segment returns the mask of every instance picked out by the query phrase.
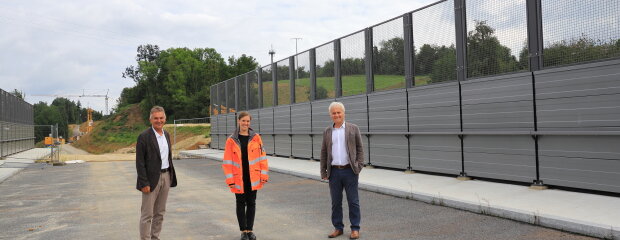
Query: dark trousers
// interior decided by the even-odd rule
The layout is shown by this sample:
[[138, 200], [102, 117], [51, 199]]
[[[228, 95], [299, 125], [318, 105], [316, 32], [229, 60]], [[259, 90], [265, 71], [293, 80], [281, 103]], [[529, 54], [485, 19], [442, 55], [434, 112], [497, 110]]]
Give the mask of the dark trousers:
[[351, 168], [343, 169], [332, 168], [329, 180], [330, 192], [332, 203], [332, 224], [336, 229], [343, 230], [344, 226], [343, 221], [343, 208], [342, 210], [343, 188], [346, 193], [349, 210], [349, 217], [351, 224], [351, 230], [359, 230], [360, 228], [361, 217], [358, 190], [358, 175], [354, 173]]
[[236, 200], [236, 212], [239, 225], [241, 231], [247, 230], [252, 231], [254, 222], [256, 205], [256, 201], [257, 191], [246, 191], [242, 194], [235, 194]]

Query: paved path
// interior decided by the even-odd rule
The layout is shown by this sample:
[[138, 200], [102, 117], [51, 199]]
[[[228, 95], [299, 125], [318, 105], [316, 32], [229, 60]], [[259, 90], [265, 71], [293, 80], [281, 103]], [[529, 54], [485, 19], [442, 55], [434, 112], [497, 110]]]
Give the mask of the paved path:
[[61, 145], [61, 154], [81, 155], [89, 155], [90, 153], [81, 149], [71, 146], [73, 145], [68, 144], [65, 144]]
[[[14, 175], [23, 169], [30, 166], [37, 160], [48, 157], [51, 152], [49, 148], [36, 148], [28, 150], [8, 156], [4, 160], [0, 160], [0, 183]], [[2, 194], [0, 191], [0, 195]]]
[[[401, 171], [378, 169], [364, 169], [360, 176], [360, 187], [364, 189], [395, 196], [410, 198], [424, 202], [456, 208], [515, 220], [523, 222], [575, 232], [595, 237], [620, 239], [620, 198], [616, 197], [559, 190], [555, 189], [541, 190], [534, 190], [524, 186], [475, 180], [467, 181], [461, 181], [453, 177], [448, 177], [424, 174], [407, 174]], [[306, 160], [277, 157], [270, 156], [270, 166], [273, 170], [314, 179], [320, 179], [318, 175], [319, 163]], [[219, 160], [223, 155], [223, 151], [211, 149], [184, 151], [180, 154]]]
[[[135, 162], [125, 161], [121, 162], [98, 162], [60, 166], [30, 167], [0, 184], [0, 239], [137, 239], [140, 201], [140, 194], [135, 188]], [[587, 239], [591, 238], [518, 222], [371, 192], [360, 191], [363, 221], [362, 226], [362, 239], [382, 240], [417, 239]], [[234, 207], [234, 197], [225, 186], [219, 162], [205, 159], [175, 160], [180, 185], [171, 191], [161, 239], [202, 239], [235, 240], [239, 237]], [[324, 239], [331, 230], [328, 185], [324, 182], [272, 172], [270, 182], [258, 194], [258, 204], [255, 232], [261, 240]]]

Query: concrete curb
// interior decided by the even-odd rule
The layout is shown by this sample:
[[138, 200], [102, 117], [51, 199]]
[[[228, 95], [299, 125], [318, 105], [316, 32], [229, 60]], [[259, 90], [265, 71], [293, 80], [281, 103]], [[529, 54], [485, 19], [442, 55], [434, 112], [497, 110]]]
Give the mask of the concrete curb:
[[22, 170], [21, 168], [0, 168], [0, 183], [4, 182], [7, 179], [18, 173], [18, 172]]
[[[620, 239], [620, 230], [604, 225], [572, 219], [568, 219], [557, 216], [539, 214], [535, 212], [526, 212], [505, 207], [494, 206], [482, 203], [471, 202], [463, 200], [431, 195], [425, 193], [413, 191], [405, 191], [397, 189], [392, 189], [387, 187], [365, 183], [360, 183], [359, 188], [365, 190], [378, 193], [399, 197], [415, 200], [431, 204], [492, 216], [513, 220], [526, 223], [580, 234], [599, 238], [610, 239]], [[270, 170], [281, 173], [325, 182], [318, 175], [303, 173], [271, 166]], [[180, 152], [180, 156], [203, 158], [215, 161], [222, 161], [219, 158], [203, 154], [199, 154]]]

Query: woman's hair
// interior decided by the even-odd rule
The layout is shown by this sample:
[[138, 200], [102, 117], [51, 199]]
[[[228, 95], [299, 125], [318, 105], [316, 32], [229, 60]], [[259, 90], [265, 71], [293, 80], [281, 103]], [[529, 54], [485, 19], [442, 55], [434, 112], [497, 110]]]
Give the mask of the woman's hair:
[[238, 112], [237, 120], [241, 120], [243, 117], [248, 116], [249, 116], [251, 121], [252, 117], [249, 112], [245, 111], [240, 111], [242, 112]]

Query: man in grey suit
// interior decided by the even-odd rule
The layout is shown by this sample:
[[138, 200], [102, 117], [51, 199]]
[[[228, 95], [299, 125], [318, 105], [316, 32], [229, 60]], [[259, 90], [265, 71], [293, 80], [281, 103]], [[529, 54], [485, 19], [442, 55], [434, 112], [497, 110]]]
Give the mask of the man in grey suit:
[[137, 189], [142, 192], [142, 200], [140, 224], [140, 239], [160, 239], [159, 235], [161, 231], [169, 188], [177, 186], [176, 174], [173, 166], [169, 133], [163, 130], [166, 120], [165, 110], [161, 106], [156, 106], [151, 109], [149, 119], [152, 127], [146, 130], [140, 134], [137, 140], [136, 151]]
[[364, 156], [361, 135], [358, 127], [354, 124], [345, 121], [345, 108], [343, 104], [339, 102], [332, 102], [329, 107], [329, 111], [333, 124], [324, 130], [321, 152], [320, 167], [320, 172], [322, 179], [329, 180], [330, 193], [332, 202], [332, 213], [331, 215], [332, 223], [335, 229], [328, 237], [334, 238], [343, 234], [344, 223], [343, 225], [342, 193], [344, 188], [346, 193], [349, 210], [349, 216], [351, 224], [351, 230], [350, 239], [358, 239], [360, 236], [359, 232], [360, 228], [361, 217], [358, 190], [358, 184], [359, 174], [364, 166]]

